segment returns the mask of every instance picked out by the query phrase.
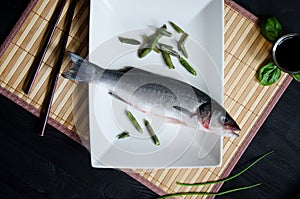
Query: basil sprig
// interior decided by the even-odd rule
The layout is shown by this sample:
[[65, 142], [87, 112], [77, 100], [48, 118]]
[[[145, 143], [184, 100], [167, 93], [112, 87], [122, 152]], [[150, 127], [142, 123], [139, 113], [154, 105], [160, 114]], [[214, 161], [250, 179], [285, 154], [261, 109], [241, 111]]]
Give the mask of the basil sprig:
[[293, 78], [297, 81], [300, 82], [300, 73], [296, 73], [292, 74]]
[[279, 79], [281, 75], [281, 70], [276, 66], [274, 62], [270, 62], [259, 69], [258, 77], [260, 84], [264, 86], [268, 86], [274, 83], [279, 80]]
[[283, 31], [280, 23], [277, 19], [277, 18], [273, 16], [271, 17], [267, 17], [269, 18], [262, 19], [260, 27], [261, 27], [261, 31], [263, 36], [267, 39], [272, 42], [274, 42], [281, 36]]

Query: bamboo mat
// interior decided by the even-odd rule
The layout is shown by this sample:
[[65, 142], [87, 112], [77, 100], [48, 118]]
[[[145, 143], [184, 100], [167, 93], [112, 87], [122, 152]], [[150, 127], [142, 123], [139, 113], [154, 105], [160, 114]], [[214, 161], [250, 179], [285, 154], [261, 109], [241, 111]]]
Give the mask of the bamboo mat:
[[[256, 72], [263, 62], [269, 58], [269, 54], [272, 44], [267, 41], [260, 35], [260, 31], [257, 25], [257, 18], [230, 0], [225, 0], [224, 14], [225, 28], [225, 61], [225, 107], [232, 116], [236, 119], [242, 130], [238, 138], [223, 138], [223, 161], [221, 167], [211, 168], [161, 169], [155, 170], [136, 169], [123, 171], [159, 194], [189, 191], [218, 191], [221, 185], [215, 185], [200, 187], [181, 187], [176, 185], [175, 181], [195, 182], [219, 179], [229, 174], [267, 116], [291, 80], [287, 74], [283, 74], [280, 80], [274, 85], [267, 87], [260, 86], [256, 78]], [[44, 99], [49, 75], [54, 65], [57, 54], [56, 46], [62, 33], [63, 22], [66, 12], [65, 8], [62, 14], [62, 19], [59, 23], [44, 59], [43, 63], [30, 95], [23, 94], [22, 88], [27, 72], [33, 61], [57, 1], [53, 0], [32, 0], [16, 25], [0, 49], [0, 93], [22, 106], [29, 111], [38, 116]], [[59, 78], [50, 114], [49, 124], [55, 127], [75, 140], [82, 143], [77, 134], [72, 115], [72, 94], [77, 84], [60, 77]], [[67, 51], [75, 52], [84, 57], [88, 54], [88, 41], [89, 5], [88, 1], [79, 1], [75, 13], [67, 46]], [[62, 71], [71, 66], [70, 62], [65, 55]]]

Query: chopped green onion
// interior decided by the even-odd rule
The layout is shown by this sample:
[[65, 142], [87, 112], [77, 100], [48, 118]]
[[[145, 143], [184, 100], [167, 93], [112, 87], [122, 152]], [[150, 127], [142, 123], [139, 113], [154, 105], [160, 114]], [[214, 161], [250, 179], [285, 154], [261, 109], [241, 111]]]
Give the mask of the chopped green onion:
[[168, 49], [172, 50], [174, 47], [170, 45], [161, 43], [158, 43], [159, 48], [164, 49]]
[[167, 32], [167, 27], [165, 23], [163, 26], [162, 26], [157, 30], [158, 34], [169, 37], [173, 36], [172, 35], [172, 33], [168, 31]]
[[178, 49], [181, 53], [182, 51], [183, 56], [186, 58], [188, 58], [188, 54], [186, 49], [184, 45], [185, 44], [179, 43], [178, 44]]
[[158, 146], [160, 145], [160, 142], [153, 129], [148, 120], [145, 119], [144, 122], [145, 125], [155, 145]]
[[170, 54], [165, 51], [162, 50], [161, 52], [163, 57], [164, 62], [165, 62], [169, 69], [174, 69], [175, 67], [171, 59]]
[[117, 139], [123, 139], [129, 137], [130, 137], [130, 136], [129, 132], [125, 132], [127, 131], [123, 132], [117, 135]]
[[[149, 37], [145, 35], [143, 35], [143, 38], [146, 43], [149, 43], [151, 39], [150, 40], [150, 35]], [[156, 53], [160, 53], [160, 50], [155, 46], [153, 49]]]
[[174, 29], [176, 31], [179, 33], [184, 33], [184, 31], [177, 25], [173, 22], [171, 21], [169, 21], [169, 23]]
[[119, 41], [122, 43], [125, 43], [135, 45], [140, 45], [141, 44], [138, 40], [129, 38], [121, 37], [119, 37]]
[[183, 67], [186, 67], [184, 68], [192, 74], [192, 75], [196, 76], [197, 74], [197, 73], [184, 58], [180, 56], [179, 59], [180, 62]]
[[150, 44], [148, 44], [151, 49], [155, 48], [156, 44], [157, 44], [160, 37], [160, 35], [157, 31], [155, 34], [149, 43]]
[[154, 36], [153, 34], [150, 40], [149, 38], [149, 44], [148, 44], [151, 49], [154, 49], [157, 44], [160, 37], [163, 36], [171, 37], [172, 35], [172, 33], [171, 33], [166, 30], [166, 26], [165, 25], [160, 28], [158, 28], [154, 34]]
[[142, 129], [138, 122], [131, 112], [130, 111], [126, 111], [127, 113], [127, 115], [129, 119], [134, 126], [138, 132], [142, 133]]
[[166, 46], [168, 45], [160, 45], [160, 50], [163, 51], [167, 52], [168, 54], [176, 57], [180, 57], [179, 53], [172, 49], [168, 47]]
[[138, 49], [138, 56], [139, 58], [143, 58], [144, 57], [152, 51], [152, 49], [150, 48], [141, 48], [143, 49]]
[[187, 58], [188, 58], [188, 54], [185, 47], [185, 43], [189, 36], [188, 34], [184, 33], [181, 35], [180, 41], [179, 39], [178, 44], [178, 50]]
[[172, 35], [172, 33], [168, 31], [164, 28], [160, 28], [159, 30], [159, 34], [164, 36], [171, 37]]

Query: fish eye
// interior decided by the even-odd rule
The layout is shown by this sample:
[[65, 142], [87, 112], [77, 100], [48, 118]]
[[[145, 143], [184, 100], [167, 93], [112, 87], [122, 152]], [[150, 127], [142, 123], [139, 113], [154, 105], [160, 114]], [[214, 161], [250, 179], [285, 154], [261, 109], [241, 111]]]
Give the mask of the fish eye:
[[228, 122], [228, 118], [226, 116], [222, 115], [221, 117], [220, 115], [220, 122], [224, 124]]

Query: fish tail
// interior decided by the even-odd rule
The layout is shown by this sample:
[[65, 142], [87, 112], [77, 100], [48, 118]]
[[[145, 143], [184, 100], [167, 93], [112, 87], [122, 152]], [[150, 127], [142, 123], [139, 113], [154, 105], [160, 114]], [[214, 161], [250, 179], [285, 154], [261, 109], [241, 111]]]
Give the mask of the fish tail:
[[70, 52], [69, 53], [69, 57], [72, 62], [72, 64], [71, 68], [63, 72], [62, 75], [64, 78], [72, 80], [79, 82], [83, 82], [88, 83], [97, 81], [98, 79], [99, 74], [104, 70], [101, 68], [89, 62], [80, 56], [74, 53]]
[[74, 53], [70, 52], [69, 53], [69, 57], [74, 65], [79, 66], [83, 63], [84, 60], [85, 59], [80, 56]]
[[73, 80], [75, 81], [79, 71], [82, 63], [83, 63], [84, 59], [78, 55], [75, 54], [71, 52], [69, 52], [69, 57], [72, 62], [72, 67], [69, 69], [63, 72], [62, 75], [63, 77], [68, 79]]

